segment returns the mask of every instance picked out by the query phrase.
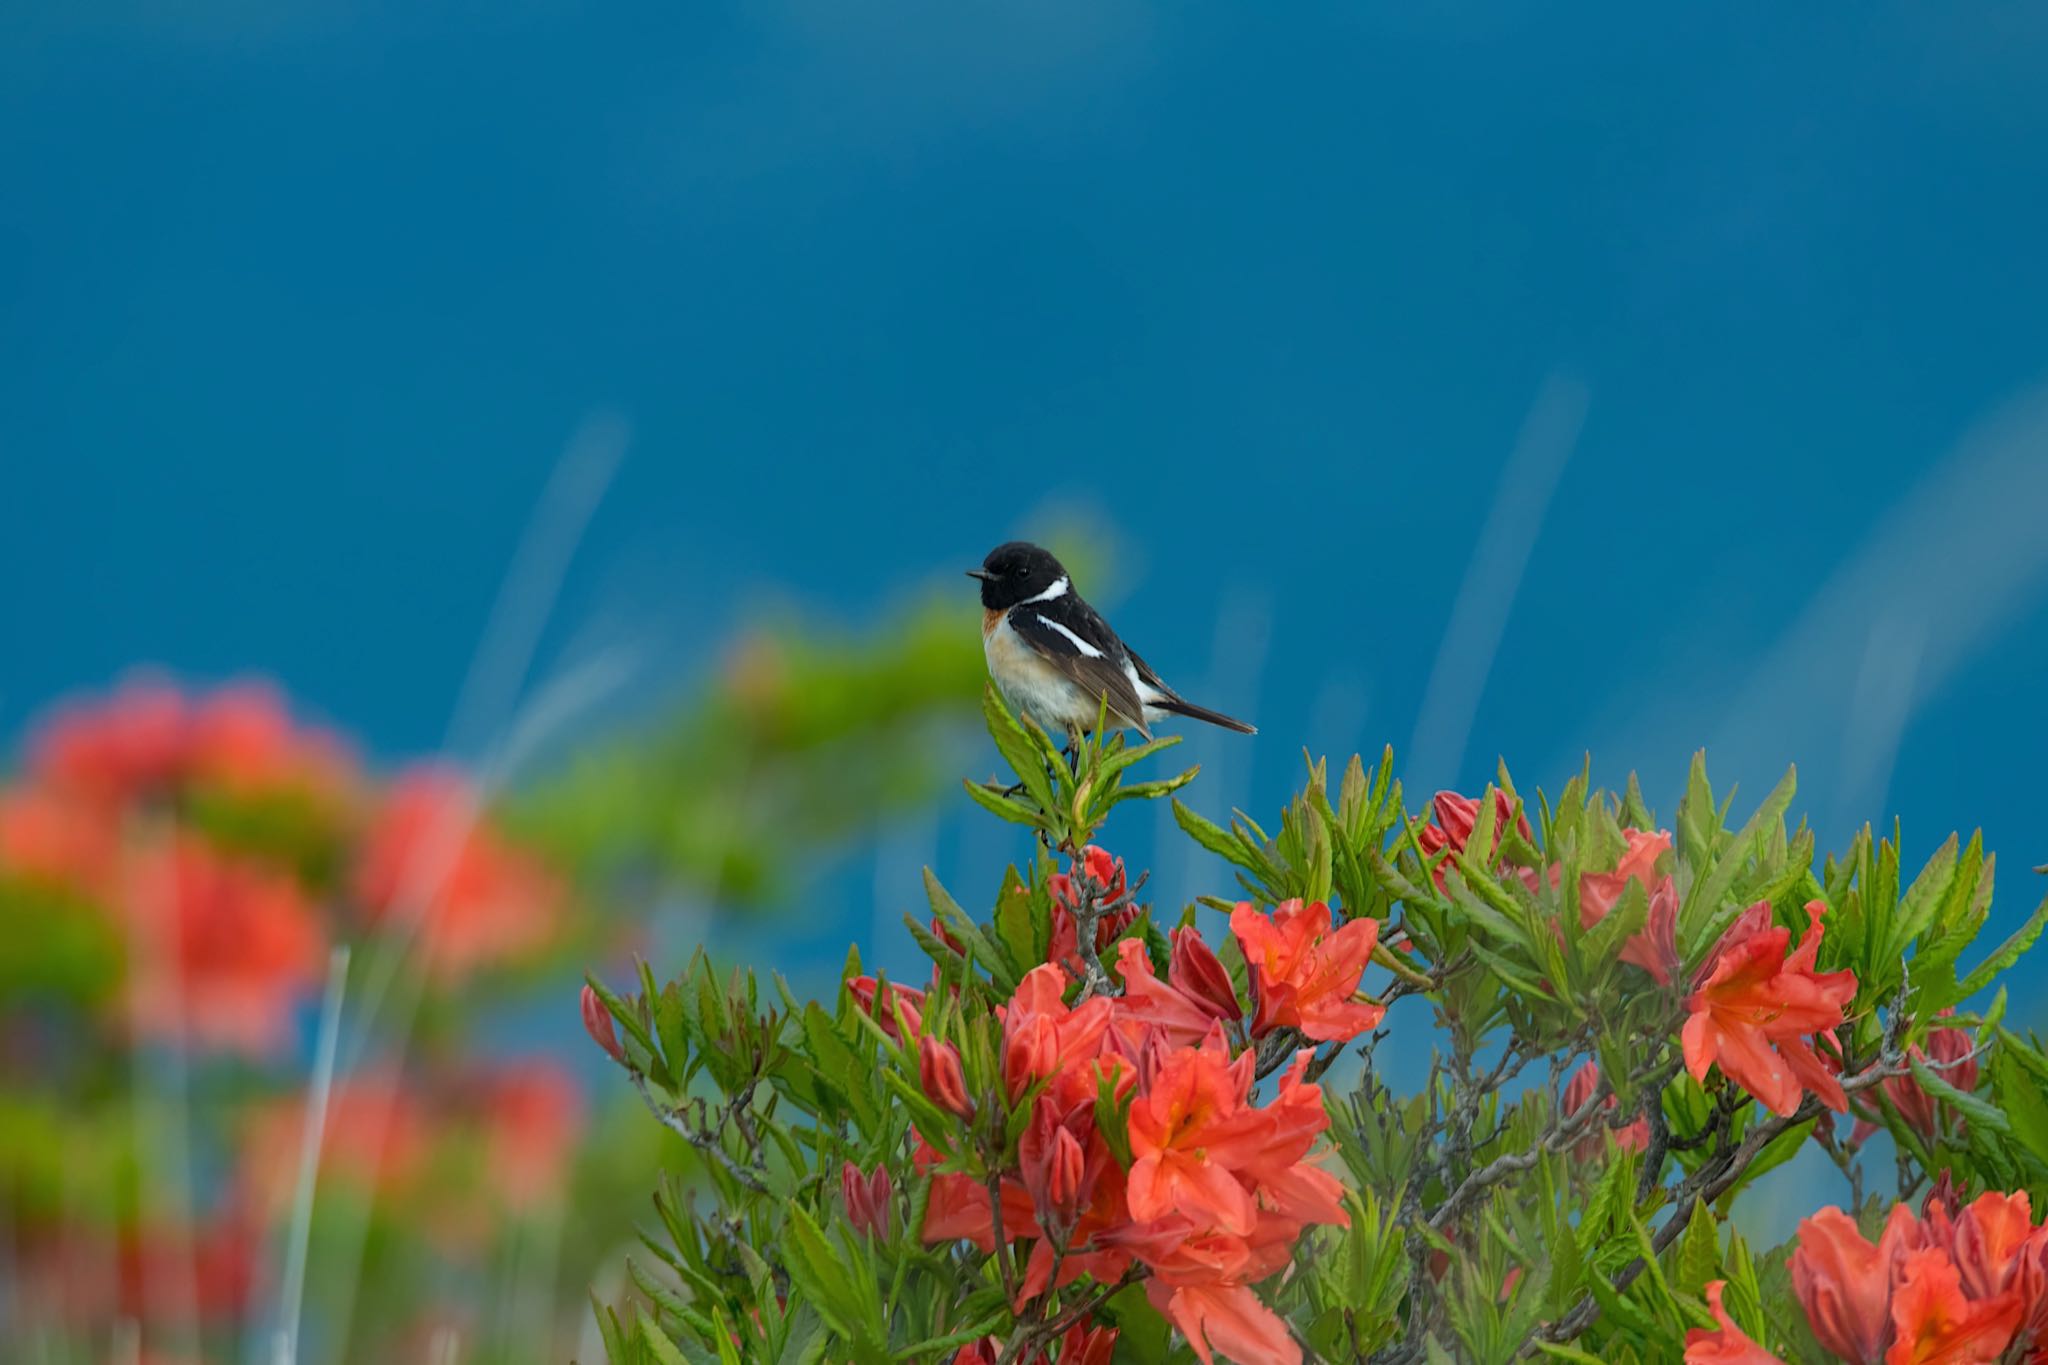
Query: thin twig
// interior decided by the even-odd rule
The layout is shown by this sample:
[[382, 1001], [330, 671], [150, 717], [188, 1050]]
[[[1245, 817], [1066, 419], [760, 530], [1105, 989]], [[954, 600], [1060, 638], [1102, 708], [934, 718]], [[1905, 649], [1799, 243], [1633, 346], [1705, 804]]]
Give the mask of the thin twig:
[[750, 1191], [761, 1194], [768, 1194], [764, 1173], [739, 1163], [724, 1148], [718, 1132], [710, 1127], [700, 1128], [687, 1123], [676, 1109], [662, 1103], [653, 1093], [644, 1076], [637, 1071], [628, 1071], [631, 1079], [651, 1113], [666, 1126], [713, 1160], [732, 1178]]

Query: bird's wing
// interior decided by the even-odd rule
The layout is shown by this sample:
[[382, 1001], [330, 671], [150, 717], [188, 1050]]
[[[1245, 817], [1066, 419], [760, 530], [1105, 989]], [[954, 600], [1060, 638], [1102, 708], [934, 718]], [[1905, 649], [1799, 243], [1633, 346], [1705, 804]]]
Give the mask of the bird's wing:
[[1068, 601], [1058, 600], [1042, 604], [1023, 604], [1009, 614], [1010, 627], [1041, 657], [1090, 695], [1105, 697], [1112, 718], [1150, 736], [1143, 719], [1143, 702], [1125, 663], [1127, 651], [1102, 619], [1083, 603], [1076, 612]]

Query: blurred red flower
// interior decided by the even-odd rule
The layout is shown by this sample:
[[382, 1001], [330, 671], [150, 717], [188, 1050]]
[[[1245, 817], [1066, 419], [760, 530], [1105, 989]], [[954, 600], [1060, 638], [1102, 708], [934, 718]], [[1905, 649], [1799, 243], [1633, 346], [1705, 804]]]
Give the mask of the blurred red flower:
[[442, 766], [422, 766], [400, 775], [385, 796], [366, 831], [354, 873], [354, 891], [371, 922], [381, 925], [419, 923], [419, 942], [437, 973], [451, 977], [527, 954], [547, 944], [561, 928], [563, 892], [558, 879], [538, 858], [505, 842], [485, 819], [475, 791], [463, 776]]
[[499, 1199], [513, 1208], [548, 1208], [559, 1203], [582, 1130], [584, 1113], [583, 1089], [570, 1071], [552, 1058], [534, 1057], [501, 1068], [485, 1079], [482, 1119], [486, 1140], [488, 1183]]
[[[436, 1127], [425, 1107], [406, 1089], [398, 1072], [373, 1069], [336, 1082], [329, 1095], [321, 1137], [319, 1168], [322, 1186], [334, 1181], [362, 1195], [395, 1199], [408, 1191], [425, 1171]], [[241, 1177], [253, 1197], [253, 1205], [274, 1218], [289, 1209], [295, 1194], [310, 1096], [302, 1093], [266, 1101], [254, 1110], [244, 1125]]]
[[324, 939], [320, 921], [295, 883], [258, 866], [226, 857], [196, 838], [182, 834], [136, 856], [124, 893], [124, 907], [135, 944], [129, 982], [131, 1018], [139, 1033], [261, 1056], [277, 1054], [292, 1042], [294, 1009], [315, 989], [323, 969]]
[[2002, 1294], [1990, 1299], [1972, 1300], [1963, 1292], [1959, 1272], [1951, 1258], [1938, 1248], [1908, 1252], [1899, 1266], [1891, 1307], [1894, 1342], [1885, 1355], [1885, 1365], [1991, 1365], [2002, 1358], [2022, 1320], [2024, 1310], [2016, 1295]]
[[25, 786], [0, 793], [0, 873], [70, 890], [104, 901], [111, 901], [118, 878], [119, 837], [115, 821], [99, 809], [44, 788]]
[[243, 796], [289, 791], [337, 801], [347, 795], [358, 778], [353, 758], [337, 736], [293, 722], [281, 696], [265, 683], [236, 683], [194, 699], [170, 684], [148, 679], [128, 682], [103, 700], [70, 703], [52, 713], [30, 745], [28, 772], [37, 782], [112, 804], [133, 803], [184, 781], [218, 785]]
[[1920, 1245], [1924, 1235], [1908, 1207], [1895, 1204], [1877, 1245], [1864, 1240], [1854, 1221], [1837, 1208], [1827, 1208], [1804, 1220], [1798, 1229], [1798, 1246], [1789, 1261], [1795, 1292], [1818, 1342], [1847, 1362], [1880, 1362], [1891, 1333], [1889, 1298], [1896, 1271], [1907, 1252]]

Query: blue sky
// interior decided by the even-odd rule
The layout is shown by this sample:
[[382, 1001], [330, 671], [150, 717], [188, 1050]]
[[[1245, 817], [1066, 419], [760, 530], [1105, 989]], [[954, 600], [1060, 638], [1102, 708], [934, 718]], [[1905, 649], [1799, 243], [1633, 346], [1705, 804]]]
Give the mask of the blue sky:
[[[851, 621], [1061, 506], [1115, 527], [1125, 555], [1118, 624], [1193, 695], [1260, 720], [1260, 740], [1228, 750], [1203, 737], [1207, 807], [1273, 808], [1296, 778], [1298, 748], [1407, 747], [1436, 696], [1419, 786], [1479, 784], [1505, 752], [1526, 780], [1556, 784], [1590, 747], [1608, 781], [1637, 766], [1664, 810], [1694, 746], [1758, 797], [1791, 759], [1825, 837], [1895, 809], [1917, 855], [1959, 823], [2007, 854], [2000, 922], [2022, 915], [2048, 847], [2034, 796], [2044, 766], [2048, 507], [2048, 179], [2048, 17], [2025, 4], [1745, 10], [1447, 3], [1253, 7], [793, 0], [741, 5], [207, 3], [75, 3], [0, 18], [0, 573], [9, 591], [0, 724], [146, 659], [201, 677], [262, 670], [388, 755], [437, 745], [509, 556], [570, 434], [595, 410], [623, 415], [633, 440], [575, 558], [541, 656], [556, 664], [607, 640], [639, 646], [652, 687], [686, 680], [750, 608], [780, 599]], [[941, 836], [908, 831], [881, 858]]]

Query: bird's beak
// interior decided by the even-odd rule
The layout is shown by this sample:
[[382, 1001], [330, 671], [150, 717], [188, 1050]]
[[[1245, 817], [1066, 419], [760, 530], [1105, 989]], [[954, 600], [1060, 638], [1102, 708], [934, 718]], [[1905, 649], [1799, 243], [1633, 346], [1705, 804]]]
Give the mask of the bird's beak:
[[966, 575], [972, 578], [983, 581], [988, 581], [994, 576], [984, 569], [977, 568], [965, 571]]

